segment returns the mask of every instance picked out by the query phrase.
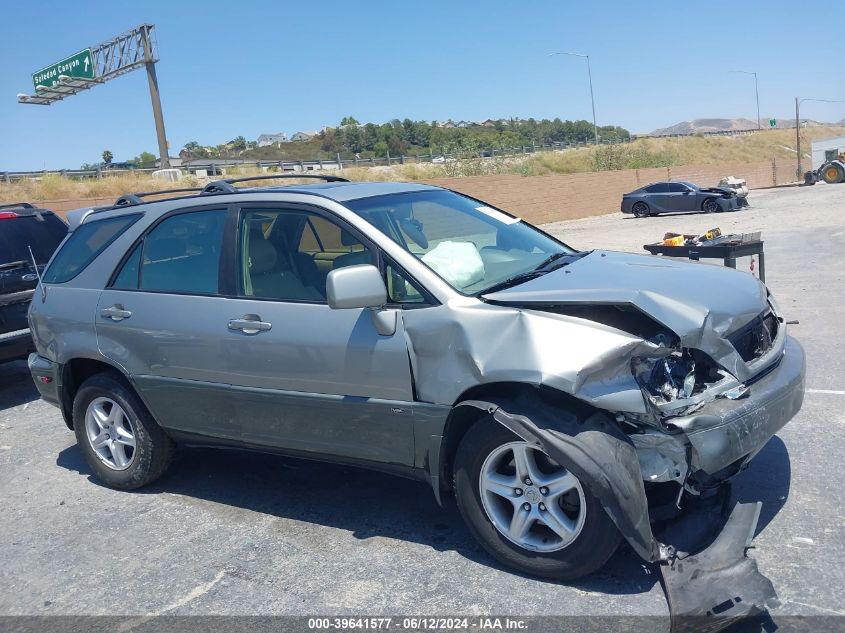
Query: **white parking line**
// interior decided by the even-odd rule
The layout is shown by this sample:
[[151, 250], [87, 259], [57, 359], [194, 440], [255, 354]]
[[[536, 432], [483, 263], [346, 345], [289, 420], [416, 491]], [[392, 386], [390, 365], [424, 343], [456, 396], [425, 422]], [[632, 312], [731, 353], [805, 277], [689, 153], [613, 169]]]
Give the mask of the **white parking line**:
[[827, 394], [834, 395], [845, 395], [845, 390], [837, 390], [815, 389], [807, 389], [806, 392], [809, 393]]

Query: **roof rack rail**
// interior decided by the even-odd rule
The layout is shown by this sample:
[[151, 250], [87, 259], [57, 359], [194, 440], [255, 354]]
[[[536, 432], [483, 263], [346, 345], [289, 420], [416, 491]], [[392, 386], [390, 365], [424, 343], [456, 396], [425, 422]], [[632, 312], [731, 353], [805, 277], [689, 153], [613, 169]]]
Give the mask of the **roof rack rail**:
[[177, 193], [200, 192], [204, 189], [197, 187], [192, 188], [178, 188], [155, 191], [128, 193], [123, 195], [117, 199], [113, 206], [116, 207], [130, 206], [144, 203], [143, 197], [154, 195], [159, 195]]
[[18, 202], [14, 203], [8, 203], [0, 205], [0, 209], [9, 208], [24, 208], [31, 209], [36, 208], [31, 203], [25, 202]]
[[251, 176], [226, 179], [210, 182], [202, 191], [201, 195], [228, 193], [235, 193], [239, 190], [232, 186], [233, 183], [246, 182], [260, 180], [295, 179], [318, 179], [327, 182], [349, 182], [349, 180], [339, 176], [315, 174], [267, 174], [269, 175]]

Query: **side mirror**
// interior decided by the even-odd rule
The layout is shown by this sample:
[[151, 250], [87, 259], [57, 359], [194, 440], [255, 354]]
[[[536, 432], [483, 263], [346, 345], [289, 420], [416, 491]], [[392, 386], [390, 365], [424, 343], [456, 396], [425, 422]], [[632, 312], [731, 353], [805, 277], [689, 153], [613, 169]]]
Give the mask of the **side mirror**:
[[334, 309], [371, 308], [383, 306], [387, 301], [387, 292], [385, 284], [378, 269], [374, 265], [365, 264], [345, 267], [333, 270], [327, 276], [326, 288], [328, 305]]
[[397, 314], [396, 310], [382, 308], [387, 301], [387, 289], [378, 269], [374, 265], [365, 264], [345, 267], [333, 270], [328, 274], [326, 286], [328, 306], [333, 309], [369, 308], [375, 329], [381, 336], [391, 336], [396, 332]]

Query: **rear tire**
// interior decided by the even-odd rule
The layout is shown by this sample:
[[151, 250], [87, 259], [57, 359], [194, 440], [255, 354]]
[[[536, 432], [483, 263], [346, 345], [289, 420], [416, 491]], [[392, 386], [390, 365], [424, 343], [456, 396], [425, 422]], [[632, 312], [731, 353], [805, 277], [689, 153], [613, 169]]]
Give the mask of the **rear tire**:
[[[532, 576], [564, 580], [579, 578], [594, 572], [603, 566], [615, 552], [621, 540], [618, 530], [596, 498], [562, 465], [558, 465], [541, 451], [512, 433], [488, 416], [476, 423], [463, 438], [456, 454], [454, 465], [454, 486], [458, 507], [470, 531], [488, 553], [503, 564]], [[519, 484], [519, 494], [514, 488], [514, 501], [491, 490], [489, 481], [498, 486], [499, 478], [520, 477], [516, 453], [507, 454], [515, 449], [533, 454], [532, 462], [537, 481]], [[530, 547], [518, 544], [507, 532], [517, 514], [524, 512], [531, 524], [522, 541]], [[572, 527], [563, 537], [551, 530], [549, 525]], [[557, 482], [569, 482], [560, 487], [569, 491], [558, 495], [553, 491]], [[506, 485], [501, 489], [509, 497], [510, 486]], [[542, 520], [543, 516], [550, 517], [548, 525]], [[514, 472], [502, 475], [502, 469]], [[496, 507], [491, 502], [501, 501]], [[542, 500], [550, 505], [544, 508]]]
[[633, 206], [632, 210], [633, 214], [636, 218], [642, 218], [650, 216], [650, 211], [648, 205], [643, 202], [636, 202]]
[[89, 465], [99, 480], [108, 486], [120, 489], [135, 489], [150, 483], [160, 477], [169, 467], [175, 452], [175, 445], [159, 426], [135, 392], [119, 377], [105, 372], [91, 377], [82, 384], [74, 399], [73, 406], [74, 429], [77, 441]]

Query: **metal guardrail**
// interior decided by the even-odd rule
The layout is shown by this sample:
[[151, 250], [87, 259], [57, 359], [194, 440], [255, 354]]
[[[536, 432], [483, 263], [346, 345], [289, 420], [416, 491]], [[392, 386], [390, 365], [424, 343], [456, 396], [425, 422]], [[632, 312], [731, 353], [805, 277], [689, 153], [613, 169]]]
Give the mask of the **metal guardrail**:
[[[236, 158], [204, 159], [193, 159], [177, 168], [185, 175], [205, 171], [207, 176], [219, 176], [226, 169], [252, 168], [272, 170], [276, 169], [283, 172], [301, 172], [343, 169], [349, 167], [389, 166], [399, 164], [430, 163], [436, 164], [451, 161], [483, 158], [510, 157], [537, 152], [560, 151], [595, 146], [594, 142], [590, 140], [577, 142], [558, 142], [457, 152], [374, 157], [345, 156], [338, 154], [333, 158], [302, 160], [265, 160], [247, 161]], [[88, 170], [76, 169], [30, 171], [0, 171], [0, 183], [41, 178], [47, 175], [58, 175], [74, 179], [105, 178], [118, 175], [152, 173], [160, 168], [114, 169], [102, 167]], [[728, 136], [745, 135], [766, 130], [753, 129], [665, 135], [633, 135], [627, 140], [609, 140], [599, 143], [603, 145], [615, 145], [628, 143], [643, 138], [670, 138], [692, 136]]]

